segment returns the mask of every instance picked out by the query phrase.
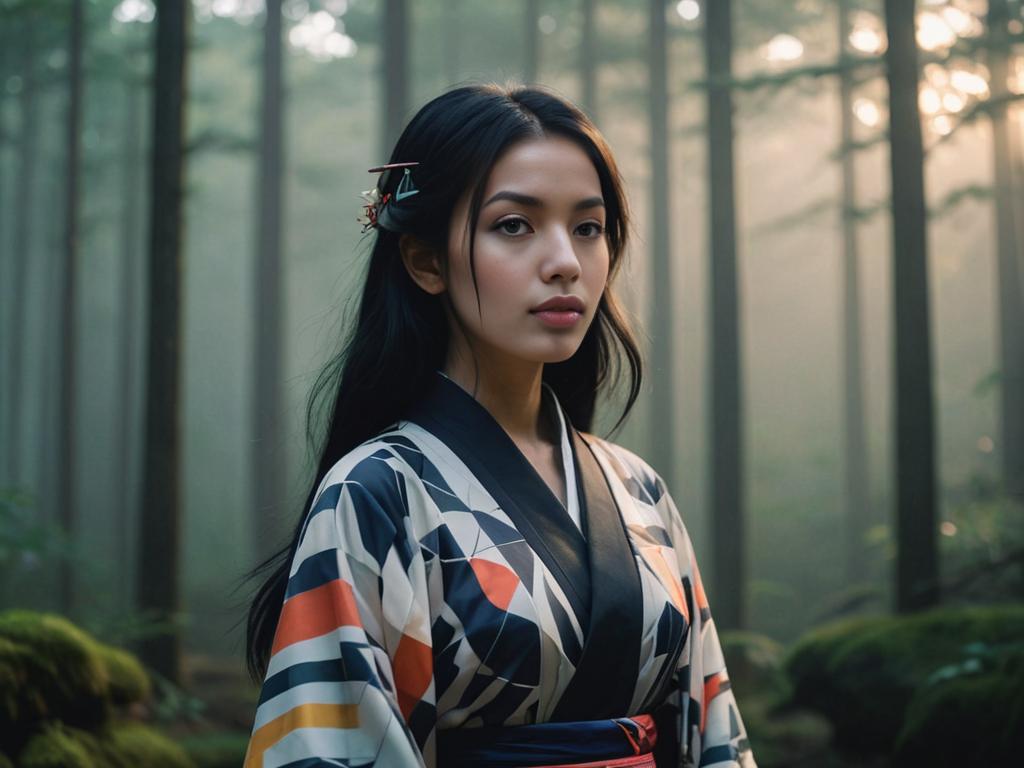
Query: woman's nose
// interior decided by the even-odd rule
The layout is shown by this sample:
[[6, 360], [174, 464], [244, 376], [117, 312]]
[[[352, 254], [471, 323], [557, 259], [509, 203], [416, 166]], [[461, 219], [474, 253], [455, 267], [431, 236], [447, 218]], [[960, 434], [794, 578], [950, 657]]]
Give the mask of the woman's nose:
[[545, 247], [546, 257], [544, 265], [545, 279], [549, 280], [557, 278], [568, 279], [576, 279], [579, 275], [582, 268], [569, 233], [560, 228], [553, 233]]

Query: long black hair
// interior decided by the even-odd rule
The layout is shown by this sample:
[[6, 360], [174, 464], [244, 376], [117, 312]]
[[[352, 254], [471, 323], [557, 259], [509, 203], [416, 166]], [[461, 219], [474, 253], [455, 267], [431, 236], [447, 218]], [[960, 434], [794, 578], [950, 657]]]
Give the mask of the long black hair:
[[[630, 218], [622, 182], [608, 145], [582, 110], [545, 88], [487, 83], [461, 86], [445, 92], [422, 107], [402, 132], [388, 163], [419, 162], [411, 171], [419, 193], [387, 206], [377, 228], [357, 316], [340, 352], [327, 364], [314, 383], [305, 412], [310, 443], [320, 445], [318, 466], [291, 542], [247, 574], [250, 579], [270, 570], [269, 576], [255, 594], [247, 617], [247, 668], [258, 685], [266, 671], [302, 523], [323, 477], [347, 452], [396, 422], [444, 365], [450, 333], [442, 302], [450, 300], [446, 294], [429, 295], [412, 280], [400, 255], [399, 238], [407, 233], [437, 250], [445, 271], [449, 229], [455, 204], [467, 190], [472, 190], [468, 222], [471, 269], [476, 225], [489, 171], [503, 152], [518, 141], [552, 135], [570, 138], [588, 154], [599, 176], [606, 214], [605, 231], [610, 254], [609, 277], [594, 319], [576, 353], [566, 361], [545, 364], [543, 374], [576, 428], [590, 432], [599, 391], [616, 389], [625, 363], [629, 370], [629, 386], [623, 411], [611, 432], [617, 430], [640, 392], [642, 372], [640, 352], [626, 317], [610, 287], [626, 247]], [[317, 420], [325, 395], [330, 395], [331, 411], [326, 433], [317, 439]], [[393, 194], [402, 176], [401, 169], [383, 176], [382, 194]]]

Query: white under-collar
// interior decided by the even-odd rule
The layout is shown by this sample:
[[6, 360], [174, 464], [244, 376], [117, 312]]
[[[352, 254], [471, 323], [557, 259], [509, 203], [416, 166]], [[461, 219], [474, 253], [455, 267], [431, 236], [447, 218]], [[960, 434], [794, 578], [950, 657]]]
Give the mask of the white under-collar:
[[542, 387], [548, 391], [555, 406], [555, 410], [558, 416], [561, 453], [566, 492], [566, 510], [577, 526], [581, 528], [580, 513], [576, 479], [571, 444], [571, 437], [568, 430], [561, 406], [554, 391], [546, 382], [542, 382]]
[[[566, 498], [565, 510], [577, 526], [582, 531], [581, 519], [576, 477], [571, 445], [571, 436], [567, 430], [562, 408], [554, 391], [546, 382], [542, 382], [542, 391], [547, 391], [558, 417], [559, 431], [559, 441], [561, 449], [562, 473], [565, 482]], [[458, 384], [438, 368], [437, 373], [454, 383]]]

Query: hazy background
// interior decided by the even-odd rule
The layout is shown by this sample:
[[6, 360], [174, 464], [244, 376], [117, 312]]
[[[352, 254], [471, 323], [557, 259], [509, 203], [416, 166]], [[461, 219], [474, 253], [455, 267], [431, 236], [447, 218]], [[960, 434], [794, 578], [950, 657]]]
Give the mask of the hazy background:
[[[370, 241], [360, 234], [361, 193], [377, 179], [365, 169], [388, 161], [383, 105], [382, 1], [288, 0], [284, 3], [284, 143], [281, 332], [282, 433], [272, 449], [284, 473], [287, 497], [271, 509], [280, 527], [266, 531], [252, 470], [255, 241], [257, 234], [259, 105], [264, 16], [262, 0], [194, 0], [190, 18], [181, 321], [181, 580], [185, 651], [241, 667], [243, 636], [233, 625], [247, 606], [248, 592], [234, 590], [242, 573], [256, 564], [256, 537], [275, 542], [298, 522], [314, 462], [305, 445], [304, 403], [316, 373], [340, 345], [346, 309], [364, 274]], [[856, 229], [867, 472], [862, 568], [848, 575], [844, 498], [840, 100], [834, 66], [839, 50], [837, 3], [826, 0], [736, 0], [733, 10], [736, 214], [748, 572], [748, 628], [785, 643], [838, 612], [890, 610], [894, 544], [892, 272], [887, 89], [883, 67], [861, 68], [853, 102]], [[38, 523], [55, 522], [66, 502], [74, 506], [72, 604], [60, 605], [54, 570], [31, 551], [5, 563], [21, 580], [3, 595], [4, 603], [65, 611], [108, 638], [129, 637], [137, 598], [139, 521], [148, 513], [142, 481], [144, 447], [154, 6], [150, 0], [95, 0], [85, 3], [77, 264], [74, 315], [74, 421], [62, 425], [57, 404], [63, 365], [59, 316], [67, 208], [68, 3], [4, 1], [0, 18], [0, 247], [3, 475], [8, 501]], [[648, 5], [639, 0], [595, 1], [596, 92], [590, 108], [625, 177], [637, 232], [618, 286], [646, 340], [672, 323], [673, 355], [650, 359], [643, 398], [615, 440], [647, 458], [665, 477], [695, 542], [714, 611], [709, 489], [709, 233], [703, 8], [693, 1], [666, 3], [671, 305], [654, 307], [651, 288], [652, 160], [648, 116]], [[954, 580], [963, 568], [999, 560], [1020, 541], [1020, 516], [990, 502], [1001, 488], [997, 269], [991, 121], [983, 110], [961, 124], [959, 118], [990, 95], [983, 58], [971, 44], [984, 33], [985, 1], [919, 2], [953, 37], [928, 20], [918, 32], [921, 49], [947, 58], [923, 76], [942, 103], [922, 99], [928, 250], [940, 558], [943, 575]], [[525, 79], [527, 29], [536, 29], [536, 80], [580, 102], [581, 1], [487, 2], [406, 2], [409, 44], [407, 119], [427, 101], [455, 83]], [[849, 56], [877, 57], [885, 45], [881, 2], [852, 2]], [[1020, 3], [1011, 2], [1011, 122], [1019, 174], [1024, 58]], [[73, 499], [60, 498], [54, 466], [60, 444], [72, 440]], [[651, 411], [656, 387], [670, 387], [676, 407], [671, 425]], [[660, 453], [652, 432], [671, 430], [675, 460]], [[1024, 211], [1019, 175], [1010, 207]], [[619, 413], [607, 410], [601, 422], [610, 427]], [[957, 69], [982, 80], [954, 79]]]

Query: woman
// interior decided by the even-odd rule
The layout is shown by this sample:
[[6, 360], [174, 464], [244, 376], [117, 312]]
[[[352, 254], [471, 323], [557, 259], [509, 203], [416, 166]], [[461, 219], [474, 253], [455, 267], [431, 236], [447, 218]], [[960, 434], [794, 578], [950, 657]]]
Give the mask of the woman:
[[629, 216], [620, 177], [605, 141], [581, 111], [544, 89], [476, 84], [451, 90], [422, 107], [403, 132], [366, 206], [365, 229], [377, 229], [356, 325], [343, 352], [314, 387], [313, 401], [336, 376], [332, 413], [317, 472], [300, 524], [251, 608], [248, 637], [250, 670], [262, 687], [245, 766], [730, 766], [754, 766], [686, 529], [660, 477], [639, 456], [589, 433], [598, 392], [615, 384], [624, 357], [631, 377], [624, 419], [641, 386], [639, 353], [610, 286], [625, 248]]

